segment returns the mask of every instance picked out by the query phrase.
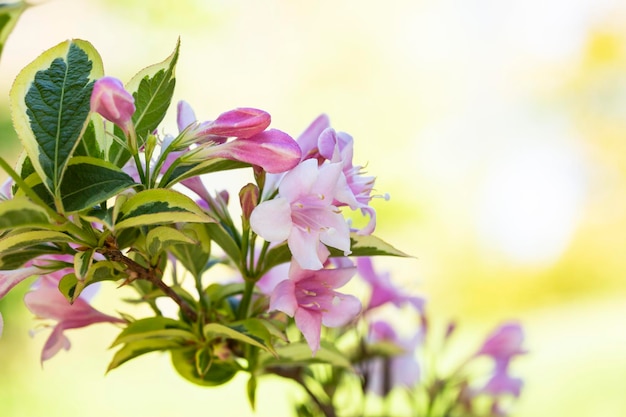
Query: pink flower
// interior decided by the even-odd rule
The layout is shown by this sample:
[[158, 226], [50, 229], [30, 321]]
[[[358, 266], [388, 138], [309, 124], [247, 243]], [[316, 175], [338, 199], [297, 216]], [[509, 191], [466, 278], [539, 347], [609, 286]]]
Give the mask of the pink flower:
[[322, 324], [328, 327], [337, 327], [345, 325], [355, 318], [359, 313], [361, 309], [360, 301], [352, 295], [347, 295], [334, 291], [347, 283], [356, 271], [355, 267], [313, 270], [302, 269], [297, 262], [292, 262], [288, 279], [284, 280], [277, 285], [271, 295], [270, 302], [270, 310], [279, 310], [294, 318], [297, 326], [301, 330], [314, 356], [320, 347], [320, 337]]
[[104, 322], [117, 323], [125, 323], [125, 321], [102, 313], [96, 310], [81, 296], [71, 304], [58, 290], [58, 280], [61, 276], [46, 276], [41, 279], [34, 290], [26, 294], [24, 300], [28, 309], [40, 318], [58, 321], [44, 346], [41, 357], [42, 362], [51, 358], [61, 349], [69, 350], [71, 341], [63, 334], [65, 330], [84, 327], [96, 323]]
[[313, 160], [306, 160], [285, 175], [279, 186], [278, 197], [261, 203], [253, 210], [250, 220], [252, 230], [267, 241], [275, 243], [287, 241], [292, 255], [302, 268], [314, 270], [322, 268], [323, 262], [318, 254], [320, 243], [342, 250], [346, 256], [350, 253], [350, 243], [349, 228], [341, 213], [332, 203], [341, 168], [340, 164], [326, 164], [318, 167], [317, 162]]
[[[185, 102], [180, 102], [178, 108], [178, 126], [184, 136], [177, 141], [179, 146], [199, 145], [199, 149], [195, 150], [193, 160], [202, 161], [211, 158], [221, 158], [243, 162], [263, 168], [266, 172], [273, 173], [285, 172], [298, 164], [301, 158], [301, 151], [298, 145], [290, 136], [283, 132], [275, 129], [266, 130], [271, 121], [270, 115], [262, 110], [251, 108], [239, 108], [220, 114], [216, 120], [195, 124], [195, 116], [190, 106]], [[227, 141], [227, 137], [234, 137], [234, 140]]]
[[523, 329], [519, 323], [512, 322], [503, 324], [490, 334], [485, 341], [482, 346], [476, 354], [477, 356], [482, 355], [490, 356], [497, 361], [508, 361], [513, 356], [527, 353], [522, 347], [524, 336]]
[[405, 304], [410, 304], [418, 311], [423, 313], [425, 301], [422, 297], [408, 295], [399, 288], [394, 285], [391, 280], [389, 272], [378, 273], [374, 270], [371, 258], [367, 257], [359, 257], [357, 260], [357, 267], [359, 275], [371, 286], [372, 290], [370, 300], [366, 310], [373, 309], [387, 303], [393, 303], [397, 308]]
[[130, 126], [132, 116], [136, 110], [133, 97], [124, 87], [122, 82], [116, 78], [107, 76], [97, 80], [94, 85], [91, 97], [91, 110], [98, 113], [106, 119], [116, 124], [127, 133]]
[[412, 339], [401, 339], [389, 323], [381, 321], [377, 321], [370, 324], [370, 329], [369, 339], [371, 343], [385, 341], [390, 342], [403, 349], [403, 353], [387, 358], [377, 357], [365, 363], [362, 368], [364, 373], [367, 391], [372, 392], [380, 396], [386, 396], [393, 388], [398, 387], [413, 388], [418, 382], [420, 378], [420, 366], [416, 359], [415, 354], [416, 349], [422, 341], [422, 333], [416, 333]]
[[508, 394], [516, 397], [520, 397], [523, 381], [521, 378], [512, 377], [508, 372], [508, 366], [496, 363], [496, 369], [490, 378], [486, 383], [479, 391], [480, 393], [484, 393], [495, 397]]

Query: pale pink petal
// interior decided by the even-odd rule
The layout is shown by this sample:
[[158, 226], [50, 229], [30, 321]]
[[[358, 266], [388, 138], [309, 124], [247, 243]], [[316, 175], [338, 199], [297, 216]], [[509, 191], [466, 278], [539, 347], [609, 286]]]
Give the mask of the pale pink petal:
[[283, 312], [288, 315], [293, 317], [298, 306], [295, 294], [295, 285], [294, 281], [287, 279], [279, 283], [274, 289], [270, 298], [270, 310], [278, 310]]
[[[315, 275], [314, 279], [323, 283], [325, 287], [332, 289], [340, 288], [347, 284], [356, 273], [356, 267], [352, 267], [348, 266], [348, 267], [329, 269], [324, 269], [317, 271], [315, 271]], [[309, 270], [309, 275], [311, 272]]]
[[46, 342], [43, 348], [41, 356], [41, 363], [51, 358], [62, 349], [69, 350], [71, 346], [69, 339], [63, 334], [64, 328], [59, 325], [56, 325]]
[[329, 246], [343, 251], [345, 256], [349, 255], [351, 253], [350, 246], [351, 248], [350, 232], [349, 227], [342, 215], [338, 213], [332, 212], [327, 216], [325, 218], [325, 228], [320, 233], [320, 241]]
[[252, 212], [250, 218], [250, 225], [253, 231], [264, 239], [269, 242], [283, 242], [289, 237], [292, 230], [291, 209], [288, 201], [284, 198], [278, 198], [263, 202], [256, 207]]
[[362, 307], [359, 299], [351, 295], [336, 293], [333, 301], [332, 308], [327, 310], [322, 316], [322, 323], [328, 327], [337, 327], [344, 326], [357, 317], [360, 312]]
[[183, 131], [183, 130], [196, 121], [196, 117], [194, 112], [191, 106], [186, 102], [182, 100], [178, 102], [177, 109], [177, 124], [179, 132]]
[[281, 196], [286, 198], [291, 202], [295, 201], [301, 196], [309, 194], [310, 191], [317, 179], [319, 173], [317, 163], [315, 160], [305, 160], [299, 164], [286, 174], [280, 183], [279, 188], [279, 192]]
[[318, 249], [319, 233], [315, 231], [305, 231], [297, 227], [293, 227], [288, 239], [288, 245], [293, 257], [303, 269], [314, 270], [322, 269], [323, 265], [318, 256]]
[[323, 196], [328, 199], [329, 203], [330, 204], [334, 198], [335, 192], [337, 188], [338, 181], [342, 173], [341, 164], [335, 163], [327, 163], [319, 167], [319, 172], [315, 183], [311, 189], [311, 193]]
[[302, 160], [307, 159], [311, 157], [311, 154], [317, 151], [319, 137], [324, 130], [330, 126], [330, 121], [327, 115], [323, 114], [317, 117], [297, 139], [298, 144], [302, 150]]
[[295, 315], [295, 321], [296, 325], [305, 338], [314, 356], [320, 347], [321, 326], [322, 320], [322, 315], [320, 312], [307, 310], [306, 308], [298, 308]]

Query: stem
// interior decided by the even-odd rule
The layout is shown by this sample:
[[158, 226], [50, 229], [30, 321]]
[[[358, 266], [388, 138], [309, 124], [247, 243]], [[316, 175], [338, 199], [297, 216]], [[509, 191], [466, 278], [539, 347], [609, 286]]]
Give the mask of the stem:
[[275, 367], [267, 370], [279, 376], [286, 378], [291, 379], [300, 384], [309, 396], [315, 403], [322, 412], [326, 417], [337, 417], [336, 412], [332, 404], [332, 399], [331, 404], [327, 404], [321, 401], [310, 389], [303, 380], [302, 375], [302, 367], [292, 368], [285, 368]]
[[125, 256], [120, 250], [116, 248], [114, 242], [108, 240], [103, 248], [99, 248], [98, 251], [112, 261], [122, 263], [126, 265], [130, 280], [139, 279], [144, 279], [152, 283], [162, 291], [166, 295], [178, 304], [183, 314], [189, 318], [193, 322], [197, 321], [198, 316], [195, 310], [169, 286], [163, 282], [159, 275], [156, 273], [157, 269], [150, 269], [146, 268], [135, 261]]
[[237, 314], [237, 318], [240, 320], [247, 318], [248, 312], [250, 305], [255, 284], [253, 281], [250, 281], [244, 277], [245, 281], [245, 287], [244, 291], [239, 307]]

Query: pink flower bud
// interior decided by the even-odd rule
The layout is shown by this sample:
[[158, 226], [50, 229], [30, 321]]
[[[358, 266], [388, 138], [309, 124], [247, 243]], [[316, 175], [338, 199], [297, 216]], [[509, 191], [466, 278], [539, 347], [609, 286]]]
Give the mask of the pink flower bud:
[[131, 122], [131, 118], [135, 111], [134, 98], [124, 87], [121, 81], [113, 77], [103, 77], [95, 82], [90, 101], [91, 110], [98, 113], [106, 119], [114, 123], [128, 133], [128, 129]]
[[241, 207], [242, 207], [242, 214], [244, 219], [249, 219], [251, 214], [254, 209], [258, 204], [259, 196], [259, 190], [257, 186], [251, 183], [249, 183], [241, 189], [239, 194]]

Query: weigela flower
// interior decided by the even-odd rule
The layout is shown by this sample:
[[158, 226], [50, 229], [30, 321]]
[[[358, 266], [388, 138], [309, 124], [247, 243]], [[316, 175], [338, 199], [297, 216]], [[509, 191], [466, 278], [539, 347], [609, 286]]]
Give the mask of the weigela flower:
[[[187, 103], [181, 102], [178, 107], [179, 111], [178, 122], [179, 127], [182, 131], [182, 137], [177, 140], [178, 146], [198, 145], [192, 155], [193, 160], [201, 161], [211, 158], [223, 158], [259, 166], [269, 173], [279, 173], [287, 171], [297, 165], [301, 158], [301, 151], [294, 139], [284, 132], [274, 129], [267, 129], [271, 121], [270, 115], [262, 110], [251, 108], [239, 108], [220, 114], [216, 120], [197, 123], [192, 109]], [[236, 139], [228, 141], [229, 136]]]
[[367, 311], [388, 303], [391, 303], [399, 308], [406, 304], [413, 306], [418, 311], [423, 313], [425, 301], [422, 297], [408, 295], [401, 289], [396, 286], [392, 281], [388, 272], [378, 273], [374, 270], [371, 258], [367, 257], [359, 257], [357, 260], [357, 267], [359, 275], [372, 287], [371, 296], [367, 307]]
[[346, 256], [350, 253], [350, 233], [348, 225], [337, 207], [333, 205], [334, 195], [341, 170], [341, 164], [325, 164], [319, 167], [315, 160], [306, 160], [285, 175], [279, 186], [278, 196], [274, 199], [262, 202], [253, 211], [250, 218], [251, 229], [268, 242], [279, 243], [287, 240], [289, 248], [294, 258], [302, 268], [314, 270], [323, 268], [323, 261], [318, 254], [320, 243], [342, 250]]
[[509, 361], [513, 356], [527, 353], [522, 347], [524, 339], [523, 329], [519, 323], [506, 323], [500, 326], [493, 332], [489, 335], [476, 355], [486, 355], [491, 357], [497, 361]]
[[106, 119], [114, 123], [127, 133], [131, 124], [131, 119], [136, 109], [133, 96], [125, 89], [123, 84], [120, 80], [113, 77], [106, 76], [97, 80], [94, 85], [90, 102], [91, 110], [98, 113]]
[[42, 362], [49, 359], [62, 349], [69, 350], [71, 341], [63, 334], [65, 330], [85, 327], [92, 324], [104, 322], [115, 323], [125, 323], [124, 320], [104, 314], [93, 308], [86, 300], [82, 294], [71, 305], [58, 289], [58, 284], [60, 277], [65, 274], [61, 271], [42, 277], [32, 291], [27, 293], [24, 298], [27, 308], [39, 318], [58, 321], [44, 346], [41, 357]]
[[340, 293], [334, 290], [345, 285], [357, 271], [355, 267], [313, 270], [302, 269], [297, 262], [292, 261], [289, 272], [289, 277], [278, 284], [273, 290], [270, 300], [270, 310], [279, 310], [294, 318], [296, 325], [304, 336], [314, 355], [320, 348], [320, 337], [322, 324], [328, 327], [337, 327], [346, 325], [358, 315], [361, 309], [360, 301], [354, 296]]

